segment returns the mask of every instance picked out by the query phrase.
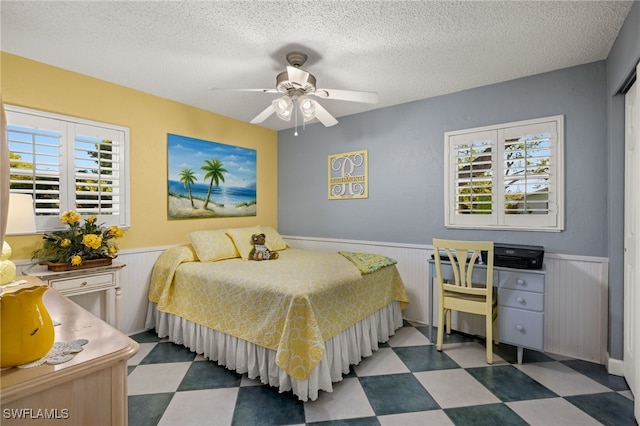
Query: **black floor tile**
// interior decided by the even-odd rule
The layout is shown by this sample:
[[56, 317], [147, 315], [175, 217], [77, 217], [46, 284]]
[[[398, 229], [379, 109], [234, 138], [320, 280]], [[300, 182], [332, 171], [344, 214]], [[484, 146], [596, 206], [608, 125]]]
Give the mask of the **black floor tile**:
[[519, 401], [532, 399], [556, 397], [557, 395], [533, 379], [511, 365], [504, 366], [495, 366], [472, 368], [466, 369], [468, 372], [499, 398], [502, 402]]
[[376, 415], [384, 415], [411, 412], [431, 410], [440, 408], [431, 396], [418, 381], [413, 374], [408, 373], [406, 374], [396, 374], [377, 376], [370, 376], [358, 378]]
[[571, 396], [564, 398], [605, 425], [610, 426], [623, 426], [628, 425], [633, 426], [637, 426], [634, 416], [634, 402], [615, 392], [609, 393]]
[[444, 409], [444, 411], [456, 426], [462, 426], [467, 425], [472, 426], [491, 426], [504, 425], [515, 426], [528, 424], [510, 408], [503, 404], [490, 404], [486, 405]]
[[562, 362], [563, 364], [585, 375], [595, 381], [615, 391], [621, 391], [629, 389], [627, 382], [623, 377], [608, 374], [605, 366], [603, 365], [581, 360], [567, 360]]
[[400, 347], [392, 349], [412, 372], [460, 368], [460, 366], [448, 356], [444, 351], [438, 352], [433, 344], [426, 346]]
[[291, 392], [279, 393], [276, 388], [269, 386], [252, 386], [248, 387], [241, 387], [239, 391], [232, 422], [233, 426], [243, 426], [250, 425], [254, 426], [265, 425], [285, 425], [304, 424], [305, 420], [304, 409], [304, 405]]
[[232, 387], [238, 387], [241, 381], [242, 375], [218, 365], [214, 362], [206, 361], [200, 361], [198, 362], [193, 362], [184, 377], [178, 388], [178, 391], [185, 391], [207, 389], [225, 388]]
[[189, 362], [195, 359], [196, 354], [184, 346], [166, 342], [168, 343], [158, 343], [140, 363], [141, 364], [172, 363], [170, 362]]
[[133, 395], [128, 397], [128, 424], [134, 426], [153, 426], [157, 425], [173, 397], [174, 393], [160, 393], [157, 394]]

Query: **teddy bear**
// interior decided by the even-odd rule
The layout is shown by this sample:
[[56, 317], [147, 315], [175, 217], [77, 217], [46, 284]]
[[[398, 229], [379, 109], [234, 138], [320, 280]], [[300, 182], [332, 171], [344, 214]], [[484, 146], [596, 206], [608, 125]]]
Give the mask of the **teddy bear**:
[[251, 242], [253, 246], [249, 254], [249, 259], [258, 261], [265, 260], [276, 260], [280, 255], [276, 252], [271, 252], [266, 246], [266, 235], [263, 233], [260, 234], [253, 234], [251, 238]]

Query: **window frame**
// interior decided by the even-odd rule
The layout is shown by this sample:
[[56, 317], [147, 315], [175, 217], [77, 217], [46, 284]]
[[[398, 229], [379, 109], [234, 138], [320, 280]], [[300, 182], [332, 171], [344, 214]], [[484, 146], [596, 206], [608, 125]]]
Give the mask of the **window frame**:
[[[444, 137], [444, 196], [445, 228], [509, 230], [559, 232], [564, 231], [564, 114], [534, 119], [461, 130], [445, 132]], [[505, 145], [515, 137], [523, 137], [537, 135], [543, 133], [549, 133], [548, 177], [548, 202], [546, 214], [506, 214], [505, 201], [505, 187], [507, 180], [505, 173]], [[460, 147], [470, 143], [490, 142], [491, 150], [491, 159], [484, 162], [491, 165], [491, 199], [492, 208], [489, 214], [457, 214], [456, 209], [458, 200], [457, 183], [460, 172], [458, 166]], [[471, 171], [468, 178], [473, 179]]]
[[[99, 223], [109, 226], [116, 225], [125, 229], [130, 227], [130, 188], [129, 159], [130, 133], [129, 128], [121, 126], [12, 105], [5, 105], [8, 133], [10, 133], [9, 127], [18, 127], [36, 130], [49, 131], [54, 129], [59, 135], [59, 159], [57, 165], [59, 169], [57, 176], [59, 184], [59, 215], [68, 210], [79, 211], [76, 207], [77, 193], [77, 185], [88, 176], [87, 171], [78, 171], [82, 160], [76, 156], [80, 141], [80, 137], [117, 140], [117, 144], [110, 149], [117, 149], [117, 160], [110, 162], [108, 169], [117, 168], [117, 172], [113, 180], [117, 180], [117, 211], [112, 214], [96, 214]], [[49, 232], [65, 228], [56, 214], [39, 214], [36, 210], [36, 223], [37, 233]], [[14, 192], [28, 193], [34, 195], [35, 191], [10, 189]], [[84, 219], [92, 214], [79, 212]]]

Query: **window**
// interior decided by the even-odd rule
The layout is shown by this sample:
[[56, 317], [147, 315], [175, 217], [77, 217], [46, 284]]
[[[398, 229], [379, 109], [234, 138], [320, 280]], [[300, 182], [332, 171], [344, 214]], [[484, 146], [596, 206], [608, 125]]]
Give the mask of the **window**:
[[457, 228], [477, 228], [552, 231], [560, 231], [564, 229], [563, 210], [563, 138], [564, 132], [563, 115], [539, 119], [445, 133], [445, 226]]
[[127, 128], [12, 106], [6, 106], [8, 140], [10, 160], [10, 191], [33, 194], [35, 202], [36, 221], [38, 232], [44, 232], [62, 228], [59, 215], [68, 210], [74, 210], [84, 216], [95, 215], [99, 223], [129, 227], [128, 195], [128, 146], [129, 132]]

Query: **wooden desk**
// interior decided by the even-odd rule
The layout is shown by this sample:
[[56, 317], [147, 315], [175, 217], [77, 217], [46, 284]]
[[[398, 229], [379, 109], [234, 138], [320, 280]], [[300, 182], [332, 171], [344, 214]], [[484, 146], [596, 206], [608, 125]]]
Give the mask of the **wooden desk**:
[[[512, 344], [517, 347], [517, 361], [521, 365], [523, 356], [523, 349], [527, 348], [540, 351], [544, 351], [544, 293], [546, 273], [545, 269], [537, 270], [518, 269], [494, 266], [494, 279], [493, 286], [498, 288], [498, 338], [500, 342]], [[428, 314], [429, 326], [429, 339], [433, 342], [433, 295], [434, 279], [436, 279], [435, 260], [429, 259], [429, 266], [430, 270]], [[473, 271], [474, 283], [485, 284], [486, 276], [486, 264], [476, 264]], [[442, 262], [442, 269], [445, 279], [453, 279], [453, 270], [448, 262]]]
[[[0, 421], [3, 425], [16, 424], [22, 425], [35, 424], [41, 425], [55, 423], [74, 425], [126, 425], [128, 420], [127, 405], [127, 360], [138, 351], [140, 345], [51, 288], [43, 294], [43, 302], [53, 320], [62, 324], [55, 327], [55, 341], [67, 342], [79, 339], [88, 339], [88, 344], [69, 361], [56, 365], [45, 364], [29, 369], [10, 368], [0, 372]], [[26, 280], [31, 284], [42, 281], [35, 277], [25, 276], [16, 278]]]

